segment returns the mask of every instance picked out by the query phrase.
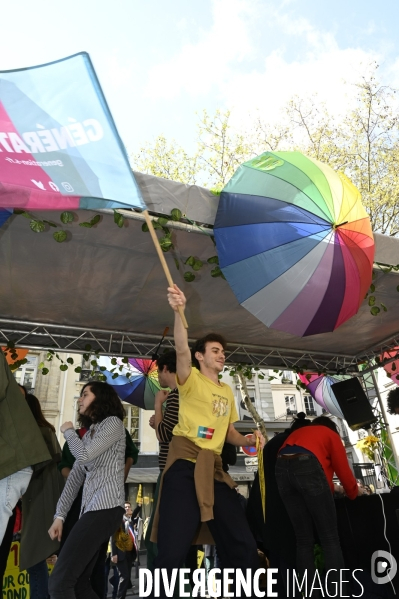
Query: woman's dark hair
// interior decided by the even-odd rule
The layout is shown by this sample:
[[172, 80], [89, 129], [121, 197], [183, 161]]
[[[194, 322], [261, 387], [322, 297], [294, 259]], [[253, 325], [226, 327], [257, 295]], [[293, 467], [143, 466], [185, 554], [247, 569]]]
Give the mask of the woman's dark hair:
[[25, 397], [29, 407], [39, 427], [50, 428], [55, 434], [55, 429], [53, 425], [46, 420], [42, 411], [40, 403], [37, 397], [31, 394], [27, 393]]
[[191, 350], [192, 360], [193, 365], [198, 369], [200, 369], [200, 365], [198, 361], [195, 356], [196, 352], [204, 354], [206, 350], [206, 344], [210, 342], [216, 342], [221, 344], [225, 351], [227, 345], [226, 341], [223, 336], [216, 333], [211, 333], [196, 341], [193, 346]]
[[125, 411], [121, 402], [116, 392], [112, 386], [105, 382], [93, 381], [85, 384], [81, 391], [81, 396], [86, 388], [89, 387], [91, 391], [96, 397], [88, 407], [85, 414], [80, 414], [78, 418], [79, 423], [85, 428], [89, 428], [91, 424], [103, 421], [106, 417], [115, 416], [122, 420], [122, 422], [125, 416]]
[[296, 417], [291, 424], [290, 428], [290, 432], [306, 426], [308, 426], [312, 424], [312, 420], [306, 419], [306, 414], [303, 412], [299, 412]]
[[28, 394], [28, 392], [26, 388], [26, 387], [21, 384], [18, 383], [18, 385], [24, 392], [25, 398]]
[[395, 415], [397, 411], [395, 410], [399, 408], [399, 387], [397, 387], [388, 392], [387, 401], [388, 413], [391, 414]]
[[176, 373], [176, 352], [174, 349], [163, 354], [157, 358], [157, 366], [160, 371], [162, 371], [164, 366], [168, 367], [167, 368], [168, 372], [172, 373]]
[[324, 416], [319, 416], [312, 421], [312, 425], [318, 425], [325, 426], [329, 428], [338, 434], [339, 434], [339, 431], [337, 426], [329, 417], [322, 415]]

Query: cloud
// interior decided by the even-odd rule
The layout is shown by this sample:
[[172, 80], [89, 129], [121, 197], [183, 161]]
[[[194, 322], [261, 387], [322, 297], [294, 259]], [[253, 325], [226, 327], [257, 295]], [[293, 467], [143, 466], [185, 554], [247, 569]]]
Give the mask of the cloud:
[[128, 61], [117, 48], [112, 50], [107, 52], [103, 59], [103, 63], [101, 66], [102, 71], [106, 72], [107, 85], [114, 88], [118, 88], [119, 91], [127, 86], [130, 86], [134, 81], [134, 77], [138, 69], [138, 61], [129, 56]]
[[[283, 10], [277, 9], [256, 0], [214, 0], [211, 26], [208, 32], [198, 31], [198, 42], [185, 43], [177, 54], [169, 59], [159, 63], [150, 70], [144, 92], [146, 96], [156, 99], [173, 99], [186, 94], [192, 97], [205, 98], [211, 92], [219, 98], [221, 106], [234, 109], [242, 115], [258, 110], [273, 118], [281, 107], [294, 95], [309, 96], [316, 94], [335, 112], [342, 112], [350, 101], [351, 89], [344, 83], [357, 81], [369, 63], [377, 58], [375, 54], [358, 48], [340, 48], [333, 32], [316, 29], [309, 20], [289, 11], [289, 1]], [[259, 36], [277, 35], [280, 44], [266, 56], [259, 58]], [[298, 47], [297, 58], [292, 58], [294, 46]], [[286, 49], [291, 45], [291, 53]]]
[[390, 84], [393, 88], [398, 89], [399, 87], [399, 57], [397, 57], [395, 61], [391, 64], [386, 65], [385, 68], [389, 76], [389, 80]]
[[[306, 99], [312, 98], [324, 103], [331, 114], [338, 117], [353, 105], [357, 91], [355, 87], [362, 77], [370, 72], [376, 62], [382, 65], [376, 77], [393, 85], [399, 85], [399, 61], [389, 40], [384, 38], [373, 44], [363, 41], [367, 35], [372, 35], [375, 25], [369, 21], [366, 28], [358, 31], [358, 36], [345, 43], [337, 24], [326, 25], [322, 28], [314, 24], [311, 17], [296, 13], [299, 4], [294, 0], [283, 0], [277, 6], [268, 0], [212, 0], [212, 18], [206, 31], [189, 23], [183, 33], [190, 33], [190, 42], [182, 41], [180, 50], [170, 57], [164, 59], [150, 69], [144, 89], [145, 96], [152, 99], [155, 104], [167, 99], [183, 109], [187, 105], [200, 112], [202, 108], [212, 111], [215, 107], [232, 110], [231, 125], [242, 132], [250, 130], [258, 118], [269, 124], [280, 122], [289, 100], [296, 96]], [[184, 123], [191, 117], [184, 112]], [[372, 44], [378, 51], [370, 49]]]
[[178, 21], [176, 25], [178, 30], [185, 31], [188, 27], [188, 23], [187, 18], [183, 17]]
[[271, 16], [274, 27], [278, 28], [283, 37], [288, 36], [290, 43], [298, 48], [298, 58], [288, 59], [283, 45], [267, 56], [264, 61], [264, 68], [246, 76], [237, 72], [225, 88], [224, 95], [231, 98], [233, 89], [239, 90], [240, 104], [246, 103], [248, 107], [262, 108], [265, 104], [274, 110], [294, 95], [311, 97], [317, 94], [335, 113], [344, 110], [350, 101], [351, 89], [346, 83], [356, 83], [369, 68], [369, 64], [378, 59], [376, 53], [357, 48], [340, 48], [333, 32], [316, 29], [309, 20], [302, 17], [296, 17], [291, 14], [274, 11]]
[[345, 112], [350, 107], [355, 94], [354, 85], [369, 68], [369, 65], [376, 57], [371, 53], [356, 49], [341, 50], [337, 48], [317, 55], [310, 55], [308, 59], [301, 62], [295, 61], [288, 61], [278, 52], [273, 53], [264, 60], [264, 68], [260, 72], [246, 74], [238, 73], [222, 86], [221, 92], [225, 105], [233, 110], [233, 117], [237, 127], [241, 122], [241, 127], [252, 119], [252, 114], [257, 113], [263, 120], [271, 122], [279, 120], [282, 111], [292, 97], [313, 98], [317, 97], [319, 102], [324, 102], [329, 112], [337, 116]]
[[[346, 112], [355, 99], [355, 84], [370, 71], [371, 66], [381, 58], [375, 52], [354, 47], [340, 48], [333, 32], [316, 29], [308, 19], [274, 10], [269, 12], [270, 25], [281, 33], [281, 45], [264, 58], [260, 66], [251, 72], [232, 71], [228, 80], [221, 81], [219, 85], [219, 94], [225, 106], [232, 110], [232, 123], [242, 130], [250, 126], [256, 116], [267, 122], [271, 123], [281, 120], [283, 112], [290, 99], [296, 96], [303, 98], [317, 98], [318, 102], [323, 102], [331, 114], [338, 116]], [[298, 48], [297, 53], [287, 51], [287, 44]]]
[[185, 43], [177, 54], [170, 59], [159, 63], [150, 70], [145, 88], [145, 94], [149, 97], [166, 98], [171, 99], [183, 93], [191, 95], [205, 95], [210, 91], [211, 87], [227, 77], [234, 66], [250, 55], [254, 50], [249, 34], [247, 20], [254, 16], [253, 8], [258, 2], [241, 0], [213, 0], [213, 22], [209, 31], [198, 31], [199, 42], [195, 43]]

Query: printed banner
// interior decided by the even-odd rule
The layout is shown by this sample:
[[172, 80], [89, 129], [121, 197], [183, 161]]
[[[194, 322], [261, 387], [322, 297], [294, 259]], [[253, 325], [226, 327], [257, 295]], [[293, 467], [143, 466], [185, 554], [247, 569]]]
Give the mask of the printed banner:
[[10, 549], [5, 573], [3, 579], [2, 595], [4, 599], [28, 599], [30, 594], [29, 589], [29, 574], [25, 571], [20, 572], [19, 567], [19, 560], [20, 542], [13, 542]]
[[40, 209], [117, 208], [123, 207], [145, 209], [141, 193], [130, 167], [126, 152], [118, 133], [88, 54], [81, 53], [49, 64], [19, 70], [0, 72], [0, 208]]
[[212, 439], [213, 437], [214, 431], [215, 429], [203, 426], [199, 426], [198, 430], [197, 435], [199, 438]]
[[[2, 595], [3, 599], [29, 599], [30, 595], [29, 578], [28, 572], [24, 570], [20, 571], [19, 567], [20, 547], [19, 541], [14, 541], [11, 546], [3, 579], [2, 590]], [[48, 565], [49, 575], [53, 569], [53, 565]]]

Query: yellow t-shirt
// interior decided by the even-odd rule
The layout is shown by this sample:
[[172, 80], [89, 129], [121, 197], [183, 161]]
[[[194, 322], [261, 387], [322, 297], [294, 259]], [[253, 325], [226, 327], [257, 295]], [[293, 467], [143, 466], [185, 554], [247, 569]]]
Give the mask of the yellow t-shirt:
[[173, 431], [174, 436], [184, 436], [201, 448], [209, 449], [220, 455], [224, 444], [229, 425], [239, 419], [236, 408], [233, 394], [230, 386], [224, 383], [217, 384], [200, 373], [198, 369], [192, 368], [190, 375], [184, 385], [177, 384], [179, 392], [179, 415], [178, 422]]

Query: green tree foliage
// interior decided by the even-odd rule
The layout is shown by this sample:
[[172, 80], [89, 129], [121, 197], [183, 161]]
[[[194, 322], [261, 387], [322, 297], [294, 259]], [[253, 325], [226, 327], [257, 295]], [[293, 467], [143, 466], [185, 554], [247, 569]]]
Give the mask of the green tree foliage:
[[189, 184], [196, 183], [220, 191], [230, 178], [241, 163], [264, 151], [280, 149], [290, 149], [292, 144], [288, 126], [269, 126], [258, 119], [251, 130], [245, 134], [236, 131], [231, 122], [231, 112], [218, 110], [212, 118], [205, 110], [199, 118], [197, 144], [195, 153], [191, 156], [173, 140], [169, 143], [162, 134], [156, 138], [153, 143], [146, 143], [137, 154], [132, 157], [132, 162], [134, 170]]
[[288, 112], [297, 141], [295, 147], [306, 154], [328, 164], [333, 168], [344, 172], [359, 190], [362, 196], [362, 200], [370, 216], [373, 230], [392, 236], [399, 234], [399, 180], [398, 176], [399, 156], [399, 114], [395, 92], [391, 87], [379, 85], [374, 73], [355, 86], [355, 105], [339, 121], [330, 116], [324, 106], [311, 101], [295, 98], [289, 103]]
[[246, 160], [252, 155], [252, 149], [250, 143], [243, 134], [235, 133], [232, 128], [230, 123], [231, 115], [230, 111], [222, 112], [218, 109], [212, 119], [205, 110], [200, 119], [198, 127], [198, 140], [197, 161], [209, 185], [215, 188], [222, 189], [239, 165]]
[[133, 157], [133, 164], [134, 170], [164, 178], [188, 184], [196, 184], [201, 169], [198, 164], [197, 156], [190, 157], [174, 140], [168, 142], [164, 136], [160, 135], [155, 139], [154, 144], [146, 143], [140, 150], [138, 154]]
[[162, 136], [158, 137], [153, 144], [147, 143], [133, 159], [134, 168], [140, 171], [186, 183], [199, 183], [217, 191], [222, 189], [239, 165], [249, 159], [266, 151], [297, 150], [328, 164], [334, 169], [345, 173], [361, 192], [364, 205], [369, 213], [374, 231], [393, 236], [399, 234], [399, 112], [394, 88], [380, 85], [376, 77], [378, 65], [374, 64], [358, 84], [347, 87], [353, 98], [346, 113], [339, 118], [334, 118], [317, 98], [293, 98], [282, 112], [280, 121], [272, 125], [258, 117], [251, 129], [243, 133], [234, 128], [230, 111], [217, 111], [212, 117], [205, 111], [199, 116], [197, 147], [192, 157], [174, 141], [169, 142]]

